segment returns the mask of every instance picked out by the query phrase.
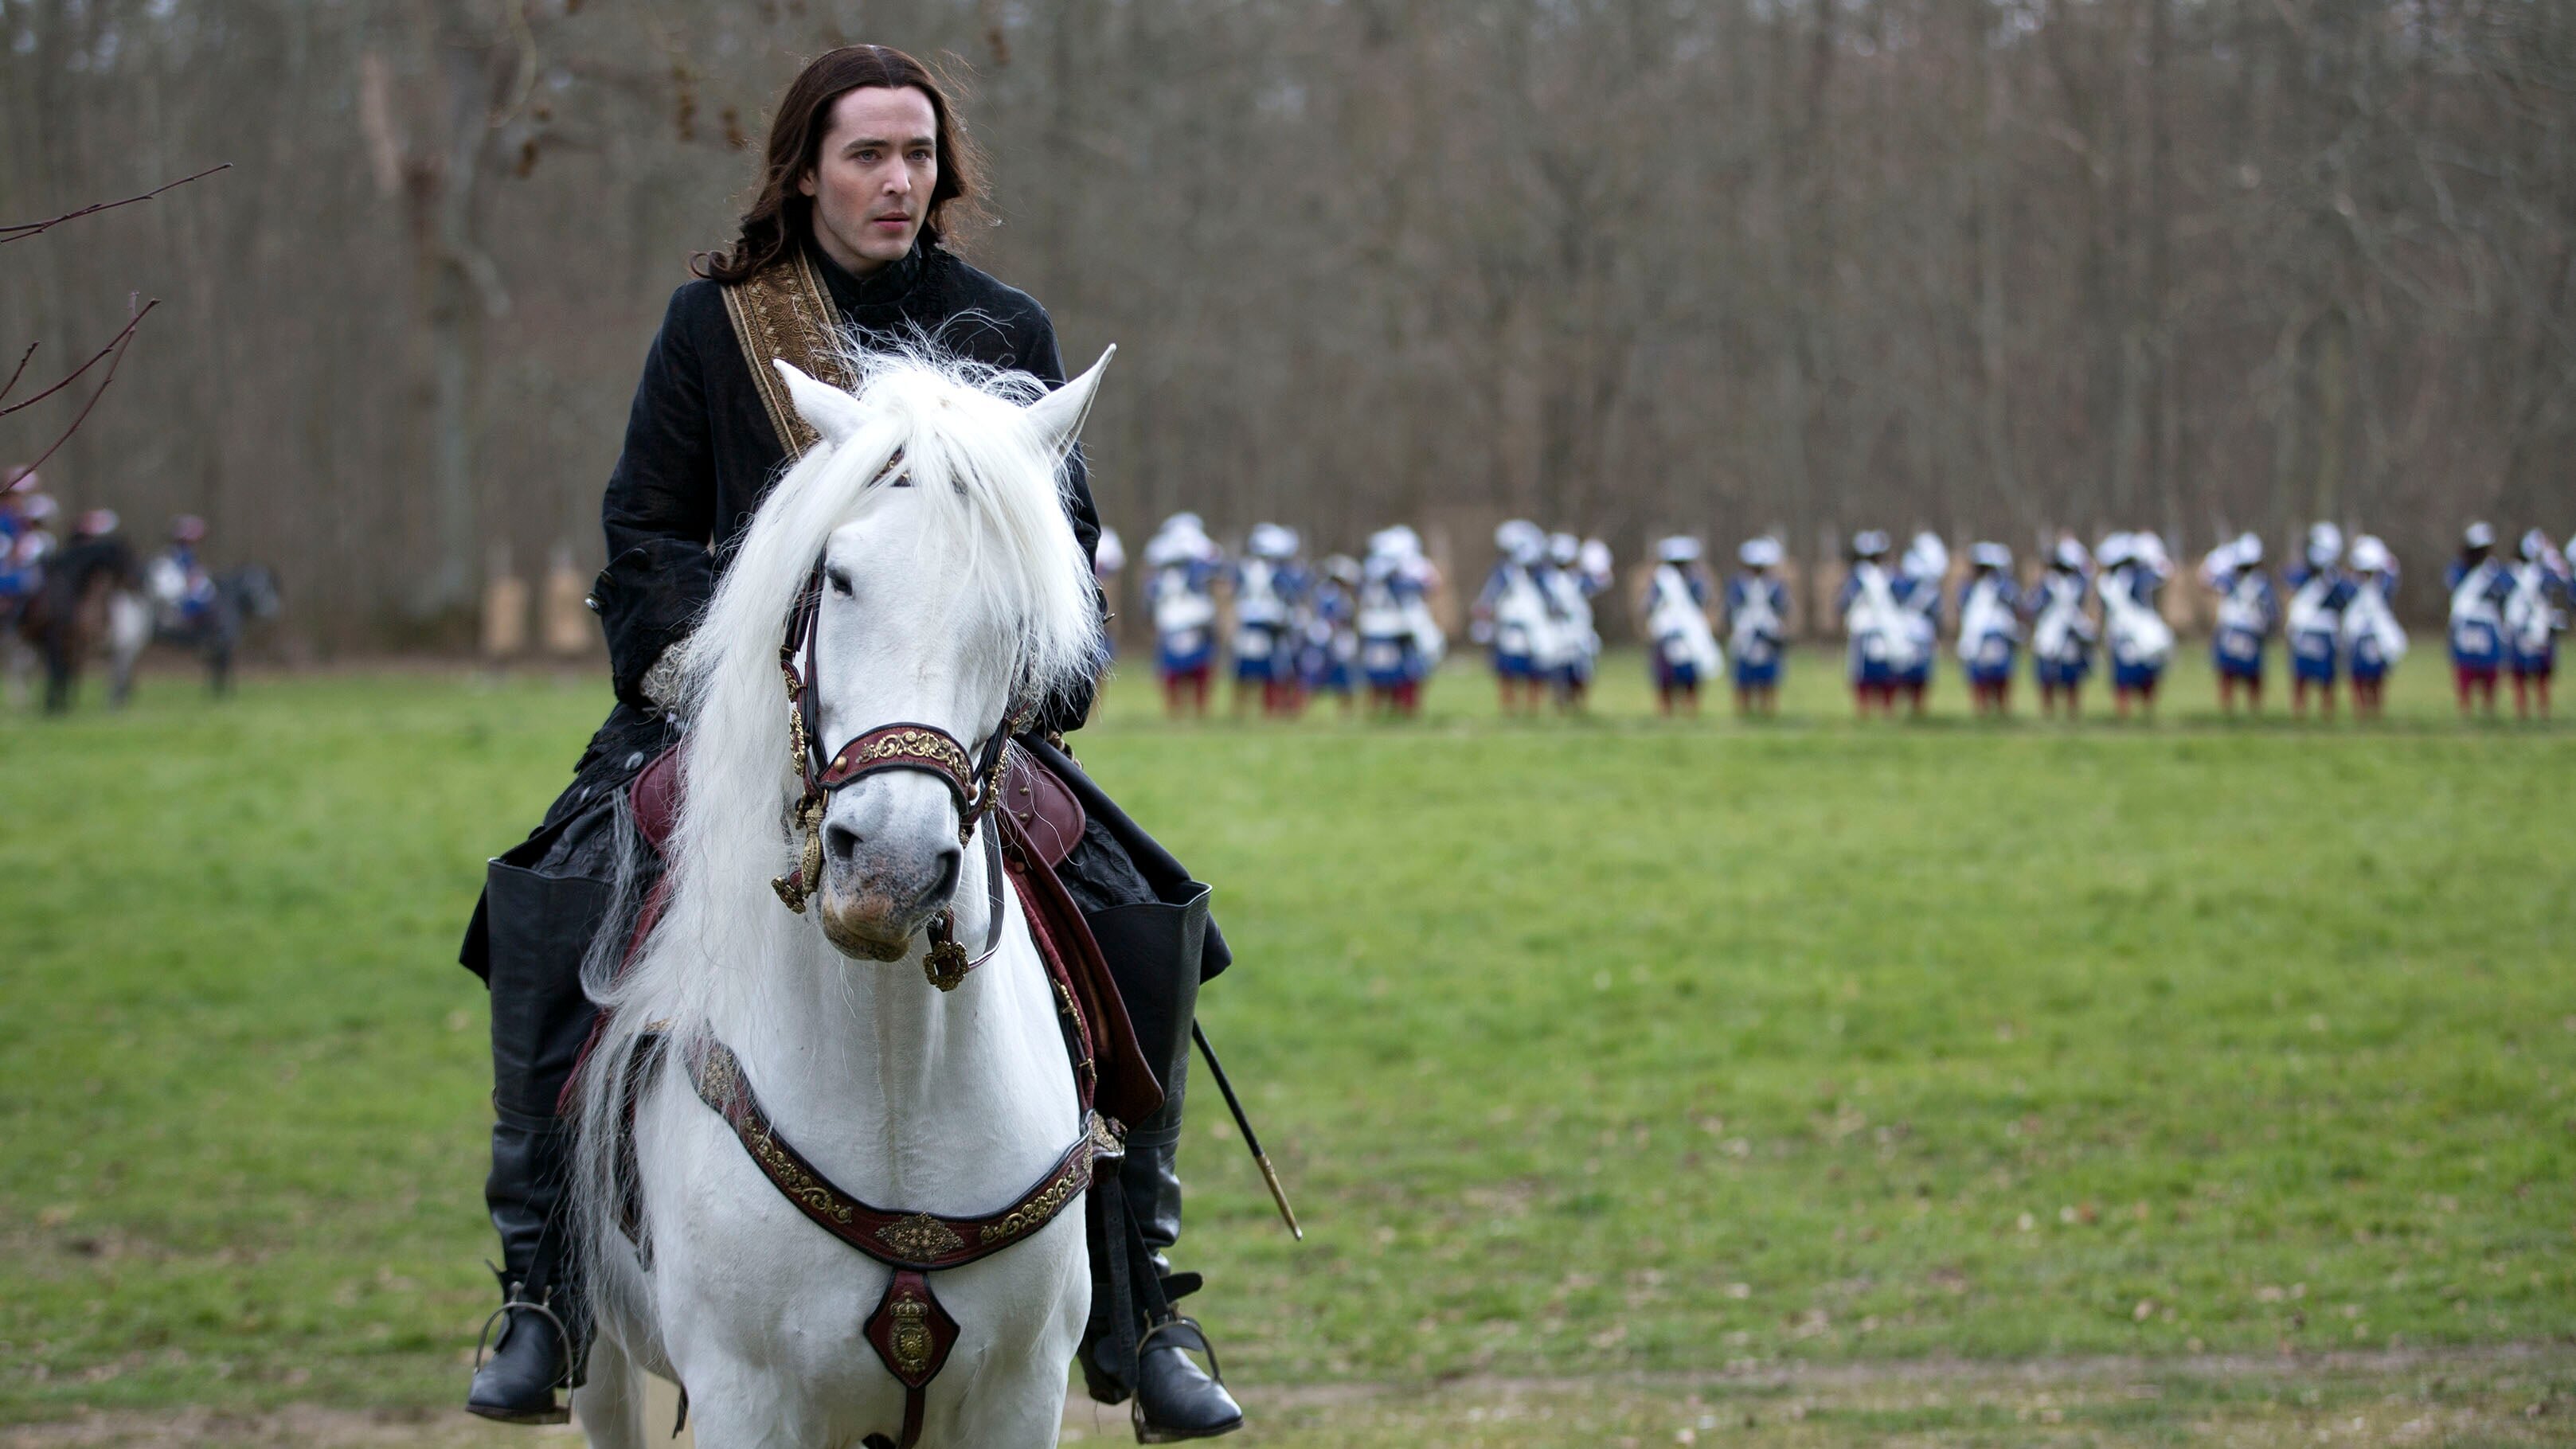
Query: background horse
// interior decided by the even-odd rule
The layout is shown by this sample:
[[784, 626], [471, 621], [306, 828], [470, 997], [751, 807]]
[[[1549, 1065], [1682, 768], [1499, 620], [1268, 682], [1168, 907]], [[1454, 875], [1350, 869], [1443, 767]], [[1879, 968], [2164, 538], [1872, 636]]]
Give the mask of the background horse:
[[[824, 1180], [863, 1202], [955, 1218], [996, 1212], [1045, 1176], [1086, 1133], [1053, 990], [1013, 890], [992, 894], [991, 820], [963, 846], [969, 812], [944, 779], [907, 768], [863, 776], [832, 792], [818, 821], [791, 820], [805, 794], [780, 667], [782, 629], [814, 580], [813, 650], [801, 656], [822, 758], [896, 721], [937, 727], [974, 755], [1029, 701], [1090, 674], [1102, 656], [1093, 578], [1064, 513], [1056, 481], [1102, 367], [1047, 395], [1025, 377], [945, 371], [915, 360], [868, 357], [856, 396], [786, 368], [798, 409], [822, 438], [764, 501], [687, 650], [680, 813], [670, 841], [660, 924], [610, 981], [623, 941], [596, 949], [588, 984], [607, 1021], [577, 1082], [577, 1182], [597, 1338], [575, 1406], [595, 1445], [640, 1449], [643, 1369], [683, 1384], [701, 1444], [896, 1442], [912, 1408], [922, 1443], [1052, 1445], [1091, 1290], [1080, 1202], [986, 1258], [932, 1274], [956, 1343], [916, 1402], [861, 1332], [888, 1303], [893, 1274], [792, 1207], [730, 1124], [703, 1101], [707, 1053], [728, 1049], [776, 1129]], [[954, 901], [954, 939], [997, 952], [948, 990], [924, 980], [927, 936]], [[807, 830], [820, 841], [811, 909], [789, 913], [770, 881], [806, 871]]]
[[274, 618], [281, 609], [281, 593], [274, 573], [263, 564], [237, 567], [214, 578], [215, 600], [212, 608], [196, 622], [182, 622], [166, 617], [154, 628], [154, 641], [198, 651], [207, 666], [209, 692], [219, 696], [231, 693], [234, 657], [249, 624]]
[[[110, 665], [110, 705], [122, 708], [131, 694], [134, 664], [150, 636], [150, 613], [142, 598], [134, 555], [122, 540], [112, 535], [72, 541], [46, 560], [44, 582], [16, 619], [17, 642], [40, 658], [46, 674], [44, 706], [48, 713], [65, 713], [73, 702], [83, 662], [96, 655]], [[24, 654], [12, 660], [13, 675], [23, 669]]]

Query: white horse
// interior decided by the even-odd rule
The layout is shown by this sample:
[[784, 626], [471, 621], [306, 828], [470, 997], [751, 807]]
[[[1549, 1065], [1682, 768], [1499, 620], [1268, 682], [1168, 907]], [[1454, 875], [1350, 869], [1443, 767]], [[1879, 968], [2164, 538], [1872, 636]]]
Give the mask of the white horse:
[[[701, 1445], [897, 1443], [906, 1422], [907, 1392], [862, 1333], [896, 1275], [817, 1225], [753, 1160], [750, 1143], [703, 1101], [691, 1064], [716, 1043], [731, 1050], [776, 1130], [830, 1184], [865, 1203], [959, 1219], [1004, 1209], [1084, 1139], [1084, 1121], [1051, 986], [1013, 891], [989, 892], [996, 855], [961, 842], [967, 811], [943, 779], [911, 768], [867, 775], [824, 795], [814, 910], [790, 913], [771, 884], [807, 866], [780, 641], [809, 576], [819, 581], [811, 675], [820, 758], [896, 721], [935, 726], [976, 754], [1022, 704], [1092, 674], [1103, 655], [1093, 576], [1062, 509], [1058, 477], [1108, 358], [1052, 394], [1020, 375], [869, 354], [850, 393], [777, 364], [819, 442], [787, 473], [755, 515], [686, 651], [681, 810], [668, 849], [668, 902], [649, 938], [615, 981], [590, 980], [610, 1021], [579, 1081], [579, 1192], [597, 1334], [575, 1407], [594, 1445], [642, 1449], [645, 1370], [677, 1380]], [[922, 1444], [1052, 1445], [1091, 1291], [1079, 1194], [1068, 1209], [987, 1258], [929, 1275], [958, 1338], [914, 1408]], [[924, 980], [927, 939], [952, 903], [955, 939], [998, 952], [949, 990]], [[632, 1154], [620, 1149], [633, 1063]]]

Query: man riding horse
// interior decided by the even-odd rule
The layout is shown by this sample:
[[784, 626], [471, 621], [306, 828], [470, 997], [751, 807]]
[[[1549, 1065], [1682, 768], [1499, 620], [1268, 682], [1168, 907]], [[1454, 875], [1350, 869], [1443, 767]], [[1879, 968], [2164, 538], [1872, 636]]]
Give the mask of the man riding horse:
[[[711, 597], [734, 544], [776, 475], [809, 441], [773, 396], [773, 357], [829, 362], [843, 328], [876, 346], [920, 345], [1061, 386], [1065, 377], [1049, 315], [1031, 298], [971, 266], [951, 248], [959, 218], [979, 197], [979, 167], [944, 88], [917, 60], [886, 47], [854, 45], [817, 58], [787, 88], [770, 131], [762, 186], [730, 251], [703, 257], [673, 297], [648, 355], [603, 509], [609, 559], [590, 600], [606, 627], [617, 703], [578, 764], [575, 778], [527, 840], [492, 862], [462, 957], [491, 987], [495, 1122], [487, 1201], [503, 1244], [501, 1338], [471, 1383], [469, 1410], [513, 1423], [560, 1421], [557, 1391], [580, 1380], [588, 1327], [571, 1260], [566, 1168], [571, 1132], [556, 1107], [594, 1025], [581, 970], [629, 862], [616, 815], [635, 777], [670, 747], [686, 723], [673, 716], [675, 649]], [[1165, 1097], [1163, 1110], [1131, 1126], [1117, 1182], [1147, 1251], [1143, 1292], [1114, 1283], [1098, 1295], [1081, 1362], [1095, 1398], [1136, 1397], [1140, 1438], [1162, 1440], [1223, 1434], [1241, 1425], [1241, 1409], [1185, 1352], [1188, 1334], [1146, 1335], [1147, 1348], [1122, 1363], [1116, 1345], [1139, 1343], [1138, 1327], [1107, 1315], [1195, 1289], [1197, 1275], [1172, 1273], [1163, 1255], [1179, 1235], [1181, 1201], [1175, 1163], [1196, 989], [1231, 960], [1194, 881], [1074, 766], [1060, 744], [1090, 708], [1088, 689], [1048, 699], [1020, 744], [1067, 781], [1089, 816], [1083, 837], [1058, 871], [1098, 940]], [[1086, 554], [1100, 533], [1079, 453], [1069, 462], [1065, 504]]]

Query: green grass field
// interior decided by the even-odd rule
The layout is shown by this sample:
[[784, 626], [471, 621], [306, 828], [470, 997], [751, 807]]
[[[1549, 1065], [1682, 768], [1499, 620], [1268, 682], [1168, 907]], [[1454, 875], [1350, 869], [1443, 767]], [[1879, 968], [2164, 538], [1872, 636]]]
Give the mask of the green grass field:
[[[1975, 725], [1952, 678], [1931, 721], [1855, 726], [1822, 656], [1800, 658], [1780, 721], [1655, 721], [1633, 658], [1614, 658], [1589, 720], [1497, 721], [1481, 673], [1452, 671], [1416, 724], [1160, 724], [1147, 680], [1123, 680], [1077, 748], [1095, 773], [1208, 880], [1240, 962], [1202, 1005], [1310, 1230], [1292, 1245], [1211, 1096], [1194, 1110], [1185, 1262], [1212, 1280], [1196, 1305], [1249, 1394], [1283, 1393], [1270, 1442], [1666, 1442], [1703, 1411], [1701, 1379], [1924, 1361], [2202, 1360], [2523, 1345], [2496, 1404], [2576, 1394], [2576, 972], [2576, 730], [2454, 721], [2436, 659], [2411, 660], [2381, 725], [2221, 722], [2202, 674], [2182, 669], [2157, 725]], [[193, 1406], [445, 1406], [491, 1294], [480, 1192], [488, 1083], [481, 987], [451, 963], [483, 861], [535, 821], [606, 703], [596, 683], [393, 672], [260, 681], [220, 708], [161, 678], [126, 716], [0, 717], [0, 1423]], [[1337, 1392], [1533, 1377], [1584, 1407], [1584, 1436]], [[2005, 1436], [2031, 1413], [1971, 1411], [1954, 1406], [1764, 1418], [1790, 1442], [1825, 1426]], [[2232, 1392], [2104, 1393], [2101, 1426], [2182, 1430]]]

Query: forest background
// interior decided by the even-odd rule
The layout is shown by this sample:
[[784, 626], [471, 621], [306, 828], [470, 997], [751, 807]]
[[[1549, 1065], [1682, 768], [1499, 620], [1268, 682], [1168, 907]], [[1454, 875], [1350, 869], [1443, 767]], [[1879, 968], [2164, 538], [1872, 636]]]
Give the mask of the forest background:
[[[1515, 512], [1609, 538], [1631, 559], [1656, 531], [1781, 532], [1809, 559], [1869, 525], [2032, 543], [2059, 528], [2150, 527], [2190, 554], [2244, 527], [2284, 542], [2312, 517], [2371, 528], [2429, 579], [2467, 520], [2576, 525], [2576, 7], [2545, 0], [1089, 0], [690, 5], [653, 0], [0, 0], [0, 219], [32, 220], [229, 161], [230, 171], [8, 247], [0, 273], [0, 350], [42, 344], [30, 377], [58, 376], [157, 296], [111, 393], [44, 473], [69, 505], [114, 505], [141, 531], [184, 509], [212, 519], [218, 560], [267, 560], [287, 576], [289, 640], [319, 655], [465, 640], [488, 576], [598, 566], [596, 510], [646, 343], [692, 252], [728, 242], [772, 100], [803, 57], [858, 39], [946, 57], [994, 170], [989, 219], [963, 240], [973, 259], [1047, 303], [1076, 366], [1114, 340], [1123, 354], [1088, 435], [1103, 514], [1132, 538], [1186, 506], [1226, 533], [1275, 517], [1336, 548], [1401, 519], [1480, 573], [1491, 522]], [[80, 389], [0, 424], [0, 454], [39, 451], [82, 399]]]

